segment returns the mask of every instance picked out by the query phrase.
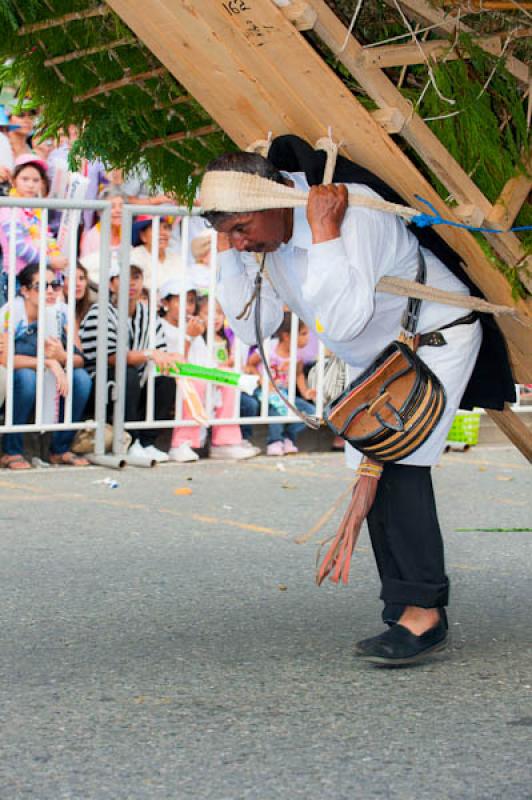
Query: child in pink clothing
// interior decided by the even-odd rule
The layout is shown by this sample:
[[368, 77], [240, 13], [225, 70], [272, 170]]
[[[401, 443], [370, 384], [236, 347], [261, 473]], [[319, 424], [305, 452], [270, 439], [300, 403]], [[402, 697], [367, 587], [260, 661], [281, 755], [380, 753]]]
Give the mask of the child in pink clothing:
[[[260, 450], [243, 441], [239, 425], [213, 425], [212, 430], [210, 458], [246, 459], [257, 455]], [[173, 432], [171, 449], [169, 453], [171, 460], [180, 461], [198, 460], [193, 448], [201, 447], [201, 426], [177, 426]], [[221, 307], [217, 304], [215, 320], [215, 365], [225, 369], [232, 367], [234, 363], [228, 338], [224, 328], [224, 316]], [[234, 416], [236, 394], [234, 388], [227, 386], [217, 385], [213, 388], [218, 400], [215, 410], [215, 418], [220, 419]], [[203, 337], [197, 336], [202, 342], [202, 349], [193, 338], [186, 356], [189, 362], [212, 365]], [[201, 298], [198, 318], [202, 323], [204, 331], [207, 326], [208, 304], [207, 298]], [[200, 381], [193, 381], [194, 385], [201, 399], [205, 400], [207, 383]], [[193, 419], [185, 401], [183, 405], [183, 419]], [[176, 319], [178, 319], [179, 299], [174, 297], [172, 307], [177, 306]], [[187, 318], [190, 311], [187, 298]]]
[[[11, 197], [28, 198], [28, 207], [11, 209], [7, 207], [0, 208], [0, 248], [3, 254], [3, 271], [0, 275], [0, 301], [8, 299], [2, 295], [7, 295], [7, 275], [9, 268], [10, 243], [12, 227], [11, 221], [14, 217], [14, 232], [15, 270], [17, 276], [27, 265], [39, 263], [42, 211], [31, 207], [31, 198], [40, 198], [48, 194], [49, 186], [46, 163], [33, 154], [28, 153], [18, 157], [13, 171]], [[47, 238], [47, 266], [57, 273], [65, 268], [68, 262], [59, 250], [55, 239], [47, 229], [44, 234]]]
[[[203, 336], [205, 325], [198, 315], [197, 292], [189, 286], [186, 292], [186, 324], [183, 360], [202, 365], [208, 364], [208, 353]], [[177, 353], [181, 351], [181, 340], [179, 327], [181, 282], [178, 278], [167, 280], [161, 287], [160, 292], [161, 307], [164, 313], [162, 324], [168, 351]], [[171, 446], [168, 455], [171, 461], [185, 462], [198, 460], [199, 457], [192, 448], [201, 448], [201, 426], [176, 426], [173, 431]], [[205, 384], [200, 381], [190, 381], [203, 402], [205, 395]], [[187, 420], [193, 418], [185, 400], [183, 402], [182, 417]]]
[[[298, 453], [296, 443], [297, 438], [305, 429], [305, 424], [301, 422], [283, 423], [283, 419], [289, 411], [272, 388], [268, 400], [268, 416], [279, 416], [279, 423], [270, 423], [268, 427], [267, 446], [266, 454], [276, 457]], [[288, 397], [289, 389], [290, 349], [292, 318], [291, 312], [285, 312], [283, 320], [272, 342], [269, 357], [270, 370], [278, 388]], [[314, 401], [316, 396], [316, 390], [308, 388], [302, 359], [298, 357], [296, 365], [296, 385], [298, 393], [294, 399], [294, 404], [297, 409], [311, 415], [315, 413]], [[308, 342], [309, 328], [299, 319], [297, 345], [298, 355]], [[261, 359], [257, 351], [249, 356], [247, 366], [251, 369], [260, 369]], [[257, 400], [261, 400], [261, 388], [256, 391]]]

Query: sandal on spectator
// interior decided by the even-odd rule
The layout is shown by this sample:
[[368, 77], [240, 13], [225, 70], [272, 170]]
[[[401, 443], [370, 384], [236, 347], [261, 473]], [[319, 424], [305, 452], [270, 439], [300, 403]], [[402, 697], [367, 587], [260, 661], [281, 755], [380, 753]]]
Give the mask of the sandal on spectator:
[[26, 460], [22, 454], [4, 454], [0, 460], [0, 464], [5, 468], [13, 470], [25, 470], [32, 469], [32, 465]]
[[49, 459], [50, 463], [55, 465], [76, 466], [87, 466], [91, 463], [86, 458], [77, 455], [70, 451], [59, 454], [50, 454]]

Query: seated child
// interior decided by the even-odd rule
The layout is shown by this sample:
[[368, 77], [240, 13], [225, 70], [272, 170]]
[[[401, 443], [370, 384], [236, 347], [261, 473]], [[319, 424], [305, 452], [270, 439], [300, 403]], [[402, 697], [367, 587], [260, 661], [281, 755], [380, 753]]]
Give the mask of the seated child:
[[[235, 424], [213, 425], [210, 457], [215, 458], [247, 459], [258, 455], [260, 449], [243, 439], [239, 425]], [[231, 369], [234, 365], [234, 360], [232, 352], [232, 332], [225, 328], [225, 320], [223, 311], [220, 305], [216, 302], [215, 315], [215, 342], [214, 365], [223, 369]], [[217, 385], [215, 390], [219, 399], [215, 412], [215, 418], [229, 418], [235, 416], [236, 391], [233, 387], [224, 385]], [[208, 313], [208, 297], [201, 297], [199, 311], [207, 327]]]
[[[276, 333], [271, 345], [269, 359], [270, 369], [278, 387], [288, 396], [289, 382], [290, 349], [291, 327], [291, 312], [285, 312], [283, 321]], [[276, 457], [297, 453], [296, 439], [306, 426], [303, 422], [281, 423], [271, 423], [268, 428], [267, 455]], [[315, 414], [315, 405], [311, 402], [316, 396], [316, 390], [308, 388], [304, 371], [303, 360], [298, 358], [296, 369], [296, 384], [299, 394], [294, 400], [294, 405], [300, 410], [309, 414]], [[268, 410], [270, 416], [285, 416], [290, 412], [272, 388], [269, 395]], [[298, 351], [305, 347], [308, 340], [309, 330], [303, 321], [299, 319], [298, 338], [297, 343]], [[248, 359], [248, 369], [260, 368], [261, 360], [259, 352], [253, 352]], [[260, 387], [255, 394], [260, 401], [261, 395]]]
[[[187, 286], [185, 319], [186, 323], [183, 361], [203, 365], [208, 365], [208, 350], [204, 339], [205, 323], [198, 315], [197, 293], [194, 288]], [[179, 323], [180, 319], [180, 303], [181, 281], [177, 278], [166, 281], [161, 287], [160, 292], [161, 305], [164, 313], [162, 324], [169, 351], [178, 353], [182, 351]], [[171, 445], [168, 455], [170, 460], [183, 463], [198, 460], [199, 456], [192, 448], [201, 448], [202, 426], [178, 426], [173, 429]], [[203, 381], [191, 381], [199, 396], [204, 400], [206, 388]], [[192, 419], [192, 415], [184, 399], [182, 413], [183, 419]]]
[[[177, 360], [177, 354], [169, 352], [160, 319], [156, 318], [154, 347], [150, 349], [150, 319], [149, 308], [141, 300], [143, 288], [143, 270], [131, 263], [128, 311], [128, 343], [125, 394], [125, 420], [129, 422], [141, 422], [146, 418], [149, 371], [155, 366], [163, 371]], [[107, 380], [109, 391], [107, 410], [108, 422], [111, 422], [114, 409], [113, 396], [117, 351], [118, 325], [118, 311], [112, 303], [108, 305], [106, 330], [108, 361]], [[159, 462], [169, 461], [169, 455], [155, 446], [160, 432], [158, 428], [132, 428], [131, 433], [133, 440], [128, 452], [129, 456]], [[97, 334], [99, 325], [106, 324], [99, 317], [98, 304], [93, 304], [85, 317], [79, 331], [87, 369], [93, 376], [96, 370]], [[167, 420], [173, 418], [175, 395], [175, 380], [164, 374], [158, 374], [154, 379], [154, 420]], [[118, 297], [120, 281], [120, 271], [118, 265], [112, 265], [110, 272], [109, 289], [114, 299]]]

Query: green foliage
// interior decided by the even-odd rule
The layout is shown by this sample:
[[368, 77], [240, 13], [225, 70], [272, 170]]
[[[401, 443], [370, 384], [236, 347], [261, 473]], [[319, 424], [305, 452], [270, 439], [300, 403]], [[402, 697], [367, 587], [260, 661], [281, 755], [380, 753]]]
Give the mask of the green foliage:
[[[214, 123], [194, 99], [186, 99], [185, 89], [166, 71], [140, 83], [129, 83], [88, 98], [84, 95], [104, 85], [160, 68], [160, 64], [114, 13], [80, 19], [19, 36], [20, 27], [97, 7], [100, 0], [24, 0], [24, 4], [10, 0], [0, 0], [0, 14], [5, 34], [0, 44], [0, 59], [9, 60], [0, 73], [1, 85], [17, 85], [21, 97], [30, 94], [32, 103], [42, 108], [41, 130], [44, 135], [53, 136], [68, 125], [76, 125], [82, 133], [70, 155], [74, 164], [82, 158], [101, 158], [108, 167], [121, 167], [128, 170], [139, 165], [147, 166], [152, 182], [166, 191], [173, 191], [184, 200], [191, 202], [200, 171], [212, 158], [235, 147], [222, 131], [174, 143], [170, 141], [158, 146], [146, 145], [153, 140], [176, 134], [186, 134]], [[48, 59], [104, 45], [123, 38], [131, 39], [131, 44], [97, 52], [57, 64], [44, 66]]]
[[[502, 188], [510, 178], [524, 171], [521, 157], [531, 147], [523, 97], [515, 81], [505, 68], [503, 60], [489, 55], [473, 43], [470, 36], [461, 35], [460, 46], [471, 58], [436, 64], [433, 68], [434, 79], [439, 90], [444, 96], [455, 100], [454, 106], [445, 103], [438, 95], [432, 84], [420, 104], [419, 111], [424, 118], [445, 117], [428, 123], [449, 152], [472, 178], [491, 203], [496, 201]], [[532, 225], [532, 207], [525, 203], [514, 225], [523, 226]], [[520, 234], [526, 250], [532, 248], [532, 231]], [[440, 185], [439, 192], [445, 197], [448, 192]]]
[[496, 255], [487, 241], [480, 233], [473, 233], [473, 234], [488, 260], [503, 274], [511, 287], [512, 297], [516, 300], [526, 297], [528, 293], [520, 279], [519, 272], [516, 268], [507, 264]]
[[424, 118], [453, 115], [430, 122], [430, 126], [452, 155], [473, 178], [479, 187], [492, 203], [496, 200], [504, 183], [522, 167], [520, 161], [528, 140], [527, 124], [523, 99], [515, 82], [504, 67], [504, 61], [491, 56], [472, 43], [471, 38], [462, 34], [461, 43], [465, 52], [469, 53], [471, 59], [450, 61], [434, 65], [433, 70], [436, 85], [444, 96], [455, 100], [455, 106], [450, 105], [441, 100], [432, 84], [428, 88], [418, 110]]

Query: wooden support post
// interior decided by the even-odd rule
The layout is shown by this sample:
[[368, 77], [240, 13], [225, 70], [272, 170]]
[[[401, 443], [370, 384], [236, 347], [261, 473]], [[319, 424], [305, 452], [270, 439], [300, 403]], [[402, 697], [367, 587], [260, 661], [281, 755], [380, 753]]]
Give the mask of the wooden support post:
[[137, 83], [157, 77], [163, 74], [167, 71], [163, 66], [152, 70], [134, 75], [126, 75], [120, 79], [100, 85], [82, 95], [78, 95], [74, 97], [74, 102], [82, 102], [99, 95], [104, 94], [129, 85], [133, 85]]
[[141, 150], [147, 149], [164, 144], [199, 138], [211, 134], [220, 130], [219, 126], [215, 124], [210, 124], [194, 130], [179, 132], [147, 141], [142, 144]]
[[135, 45], [137, 41], [135, 38], [127, 37], [111, 41], [104, 44], [89, 48], [78, 50], [59, 56], [45, 60], [44, 66], [48, 67], [68, 62], [101, 52], [108, 51], [127, 45]]
[[316, 20], [316, 14], [310, 5], [304, 0], [274, 0], [275, 4], [277, 5], [288, 20], [295, 26], [297, 30], [303, 31], [312, 29]]
[[420, 42], [419, 45], [409, 42], [405, 44], [395, 44], [364, 48], [358, 59], [359, 66], [368, 69], [383, 69], [391, 67], [406, 66], [421, 64], [430, 59], [436, 61], [444, 57], [448, 60], [454, 60], [459, 57], [449, 40], [436, 40], [428, 42]]
[[504, 187], [487, 218], [488, 223], [495, 227], [508, 228], [512, 226], [521, 208], [525, 202], [532, 189], [532, 154], [529, 154], [528, 158], [524, 164], [526, 173], [520, 173], [509, 180]]
[[396, 134], [401, 132], [405, 124], [405, 117], [398, 108], [391, 108], [383, 108], [372, 111], [370, 113], [374, 120], [389, 134]]
[[20, 36], [64, 25], [74, 21], [87, 19], [93, 17], [106, 15], [111, 12], [109, 8], [106, 4], [102, 4], [94, 8], [90, 8], [82, 11], [68, 13], [62, 16], [53, 18], [39, 22], [21, 26], [16, 33]]
[[485, 218], [483, 213], [479, 208], [472, 204], [462, 204], [453, 208], [454, 215], [463, 223], [477, 227], [482, 226]]
[[510, 407], [506, 407], [503, 411], [485, 410], [489, 416], [528, 460], [532, 463], [532, 432], [525, 424], [518, 413], [513, 412]]
[[[427, 59], [437, 61], [443, 58], [447, 61], [452, 60], [469, 58], [469, 54], [454, 48], [454, 40], [446, 39], [438, 39], [424, 42], [370, 46], [365, 46], [360, 58], [360, 66], [367, 68], [385, 68], [409, 65], [423, 64]], [[474, 43], [493, 55], [500, 55], [505, 40], [511, 33], [507, 31], [493, 35], [473, 38]], [[532, 29], [524, 29], [511, 31], [512, 39], [532, 36]]]
[[155, 110], [160, 110], [169, 109], [175, 106], [183, 104], [190, 103], [194, 99], [188, 94], [183, 94], [183, 95], [167, 102], [168, 103], [157, 103], [153, 106]]
[[[532, 9], [532, 3], [525, 0], [471, 0], [468, 4], [468, 10], [472, 11], [487, 10], [495, 10], [514, 11]], [[454, 0], [448, 0], [442, 4], [448, 7], [456, 7], [460, 4]]]

